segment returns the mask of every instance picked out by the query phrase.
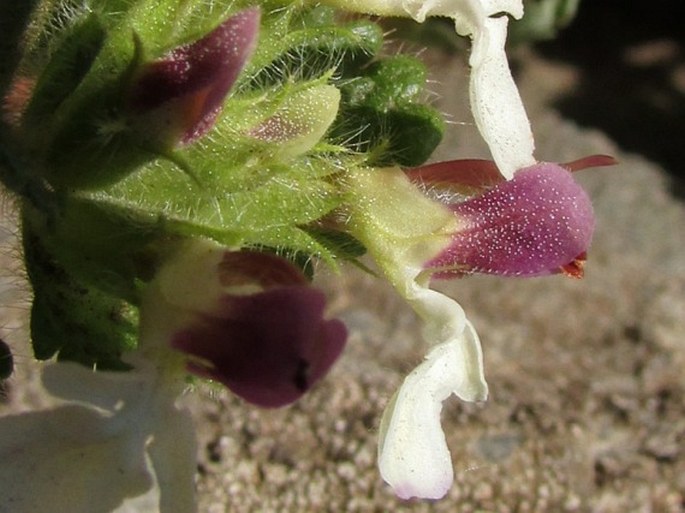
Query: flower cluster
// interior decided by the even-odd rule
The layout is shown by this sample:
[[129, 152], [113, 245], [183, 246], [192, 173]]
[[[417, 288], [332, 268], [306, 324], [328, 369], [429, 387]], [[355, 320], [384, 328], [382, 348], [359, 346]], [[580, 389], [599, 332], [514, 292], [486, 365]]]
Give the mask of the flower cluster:
[[[453, 394], [465, 401], [484, 401], [488, 395], [479, 336], [458, 302], [430, 288], [431, 281], [483, 273], [505, 276], [582, 275], [595, 224], [590, 200], [571, 174], [581, 168], [614, 164], [610, 157], [596, 156], [565, 164], [537, 162], [529, 122], [508, 65], [505, 46], [509, 18], [523, 17], [523, 0], [336, 0], [297, 2], [215, 2], [200, 0], [119, 3], [73, 0], [27, 12], [20, 59], [7, 54], [8, 74], [0, 67], [0, 86], [4, 101], [0, 147], [0, 179], [19, 197], [25, 260], [34, 295], [31, 316], [32, 343], [38, 359], [58, 358], [42, 373], [46, 390], [66, 402], [54, 409], [0, 419], [0, 457], [0, 481], [7, 484], [12, 512], [41, 511], [48, 502], [56, 510], [79, 512], [110, 511], [144, 500], [163, 512], [194, 512], [193, 479], [195, 444], [190, 415], [176, 404], [188, 374], [220, 383], [247, 402], [267, 409], [290, 405], [322, 380], [343, 352], [348, 331], [340, 320], [327, 318], [325, 294], [310, 284], [313, 258], [335, 266], [366, 253], [422, 319], [428, 351], [389, 402], [380, 425], [379, 468], [399, 497], [441, 498], [453, 483], [452, 462], [440, 424], [441, 403]], [[331, 6], [355, 13], [410, 17], [420, 23], [432, 15], [453, 18], [457, 33], [471, 39], [469, 96], [474, 119], [495, 161], [463, 160], [421, 165], [440, 139], [443, 126], [435, 110], [420, 101], [426, 72], [416, 59], [379, 56], [383, 32], [372, 22], [355, 18], [341, 23]], [[1, 359], [13, 361], [3, 342]]]

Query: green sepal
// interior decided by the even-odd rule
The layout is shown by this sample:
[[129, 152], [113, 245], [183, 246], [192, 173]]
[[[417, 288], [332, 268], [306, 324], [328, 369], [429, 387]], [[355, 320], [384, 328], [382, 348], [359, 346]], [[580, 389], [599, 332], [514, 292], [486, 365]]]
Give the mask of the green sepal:
[[244, 137], [243, 146], [252, 155], [259, 152], [264, 159], [286, 162], [309, 152], [321, 141], [336, 117], [340, 101], [340, 93], [337, 88], [326, 83], [328, 76], [312, 82], [299, 82], [279, 87], [251, 103], [250, 108], [246, 108], [248, 104], [241, 102], [242, 111], [227, 110], [223, 117], [224, 123], [233, 125], [234, 130], [237, 126], [244, 125], [242, 133], [238, 135]]

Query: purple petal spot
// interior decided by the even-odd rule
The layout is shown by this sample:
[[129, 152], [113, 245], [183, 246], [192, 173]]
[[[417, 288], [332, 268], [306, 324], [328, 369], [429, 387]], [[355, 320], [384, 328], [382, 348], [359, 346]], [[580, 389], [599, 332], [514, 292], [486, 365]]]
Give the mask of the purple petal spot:
[[193, 357], [188, 366], [189, 371], [200, 376], [219, 381], [245, 400], [263, 407], [279, 407], [291, 403], [299, 398], [326, 374], [343, 350], [348, 333], [342, 321], [324, 319], [325, 297], [323, 293], [307, 285], [306, 278], [293, 266], [285, 260], [271, 255], [252, 252], [227, 252], [219, 267], [219, 278], [223, 286], [228, 288], [255, 284], [261, 291], [248, 295], [226, 294], [221, 297], [215, 311], [200, 313], [195, 324], [175, 334], [171, 342], [171, 346]]
[[573, 179], [570, 172], [559, 165], [550, 163], [541, 163], [518, 171], [512, 180], [503, 182], [483, 194], [450, 206], [455, 214], [466, 223], [466, 228], [454, 234], [450, 247], [434, 260], [427, 263], [427, 267], [438, 269], [437, 277], [452, 277], [476, 272], [500, 275], [537, 276], [563, 272], [572, 276], [582, 276], [582, 262], [591, 240], [595, 222], [590, 200], [585, 192]]
[[306, 127], [294, 120], [285, 118], [281, 115], [274, 115], [264, 121], [259, 125], [250, 131], [250, 135], [261, 141], [275, 143], [285, 142], [296, 137], [306, 130]]
[[139, 114], [158, 109], [168, 109], [169, 124], [174, 125], [181, 131], [180, 144], [187, 144], [202, 136], [211, 129], [221, 108], [223, 101], [255, 48], [260, 20], [260, 8], [255, 7], [244, 10], [228, 19], [202, 39], [176, 48], [159, 60], [148, 64], [137, 78], [129, 99], [130, 106]]

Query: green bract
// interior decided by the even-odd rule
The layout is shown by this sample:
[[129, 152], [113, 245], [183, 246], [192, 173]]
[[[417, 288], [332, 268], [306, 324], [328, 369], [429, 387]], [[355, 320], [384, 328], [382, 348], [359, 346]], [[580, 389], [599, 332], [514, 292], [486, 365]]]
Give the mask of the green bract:
[[[0, 14], [13, 22], [0, 47], [0, 86], [5, 106], [0, 126], [0, 178], [21, 202], [26, 264], [35, 295], [31, 325], [35, 353], [38, 358], [58, 357], [104, 368], [124, 369], [120, 356], [137, 345], [139, 294], [159, 267], [187, 238], [206, 237], [233, 249], [248, 248], [281, 253], [310, 274], [312, 257], [334, 265], [340, 259], [356, 261], [366, 248], [334, 222], [352, 197], [346, 180], [350, 171], [372, 165], [418, 165], [426, 159], [442, 137], [443, 125], [437, 111], [423, 103], [426, 74], [421, 62], [409, 57], [381, 57], [382, 29], [368, 19], [341, 20], [332, 8], [286, 1], [125, 0], [47, 0], [15, 9], [2, 0]], [[229, 49], [236, 52], [235, 79], [224, 79], [221, 70], [203, 68], [202, 51], [218, 52], [230, 64]], [[217, 110], [195, 111], [213, 90], [228, 90]], [[240, 17], [246, 20], [234, 42], [217, 30]], [[177, 135], [189, 122], [202, 123], [197, 135], [181, 142]], [[157, 97], [160, 101], [148, 107], [138, 99]], [[249, 23], [259, 24], [253, 35]]]
[[442, 138], [445, 124], [437, 111], [420, 102], [426, 78], [424, 66], [417, 59], [406, 56], [398, 56], [376, 62], [364, 69], [361, 75], [351, 78], [341, 86], [345, 101], [340, 123], [335, 130], [335, 134], [355, 145], [359, 151], [368, 151], [371, 164], [382, 166], [396, 164], [411, 166], [421, 164], [428, 158]]
[[31, 315], [31, 330], [34, 353], [38, 359], [47, 359], [59, 352], [60, 359], [73, 360], [88, 366], [96, 366], [102, 369], [119, 369], [127, 367], [119, 360], [123, 351], [135, 348], [137, 341], [137, 308], [119, 298], [97, 288], [73, 275], [42, 246], [40, 238], [26, 226], [23, 234], [26, 263], [34, 293]]

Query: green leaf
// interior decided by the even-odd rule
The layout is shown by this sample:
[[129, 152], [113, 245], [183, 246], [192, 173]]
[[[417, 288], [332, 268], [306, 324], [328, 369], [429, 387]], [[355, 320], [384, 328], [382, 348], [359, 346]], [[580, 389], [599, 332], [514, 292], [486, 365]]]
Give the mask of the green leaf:
[[332, 138], [360, 153], [368, 153], [368, 164], [380, 167], [392, 165], [409, 166], [420, 165], [430, 156], [441, 140], [444, 132], [444, 123], [439, 112], [421, 102], [426, 80], [426, 72], [422, 63], [415, 58], [404, 56], [397, 56], [378, 61], [366, 69], [363, 76], [343, 82], [341, 86], [342, 98], [341, 114], [331, 132]]
[[38, 78], [31, 99], [24, 114], [25, 122], [31, 123], [32, 118], [37, 121], [41, 121], [52, 115], [64, 100], [73, 93], [89, 70], [104, 42], [105, 36], [105, 30], [97, 15], [93, 14], [81, 19], [72, 25], [63, 33], [60, 41], [47, 64]]
[[124, 369], [129, 367], [119, 359], [125, 351], [135, 348], [137, 341], [137, 309], [130, 304], [87, 285], [70, 274], [45, 250], [40, 241], [25, 224], [24, 229], [24, 250], [27, 269], [33, 289], [34, 297], [31, 313], [31, 337], [36, 358], [43, 360], [58, 354], [58, 359], [74, 361], [103, 369]]
[[332, 9], [324, 6], [318, 6], [312, 9], [297, 10], [292, 7], [279, 10], [280, 16], [269, 15], [265, 16], [260, 45], [252, 63], [254, 71], [250, 87], [261, 88], [288, 81], [293, 79], [308, 80], [314, 79], [335, 69], [338, 75], [345, 76], [357, 74], [360, 68], [368, 63], [382, 47], [383, 37], [382, 29], [376, 24], [367, 20], [356, 20], [344, 23], [337, 20]]
[[137, 302], [137, 281], [150, 279], [154, 272], [159, 253], [165, 248], [159, 247], [167, 234], [161, 228], [157, 217], [146, 213], [120, 209], [77, 196], [63, 197], [57, 208], [47, 213], [26, 206], [23, 210], [23, 223], [30, 228], [33, 237], [40, 239], [40, 245], [70, 276], [87, 287], [91, 287], [133, 303]]

